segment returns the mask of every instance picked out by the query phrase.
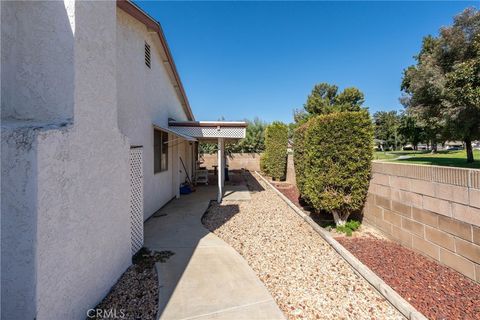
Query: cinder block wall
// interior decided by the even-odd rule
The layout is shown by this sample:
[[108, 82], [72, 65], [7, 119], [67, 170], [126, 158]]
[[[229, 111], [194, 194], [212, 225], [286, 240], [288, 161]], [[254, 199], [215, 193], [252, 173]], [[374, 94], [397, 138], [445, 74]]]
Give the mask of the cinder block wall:
[[[227, 161], [230, 170], [239, 170], [243, 168], [252, 171], [260, 171], [260, 160], [261, 154], [257, 153], [234, 153], [229, 156]], [[203, 155], [201, 160], [205, 161], [201, 165], [207, 167], [207, 169], [211, 170], [213, 169], [213, 165], [217, 165], [217, 153], [213, 154], [207, 154]]]
[[287, 163], [286, 181], [289, 183], [296, 185], [296, 176], [295, 172], [294, 163], [293, 154], [288, 154]]
[[390, 163], [373, 162], [373, 177], [371, 181], [367, 200], [364, 210], [364, 222], [377, 228], [390, 238], [407, 247], [415, 250], [440, 262], [475, 280], [480, 282], [480, 170]]

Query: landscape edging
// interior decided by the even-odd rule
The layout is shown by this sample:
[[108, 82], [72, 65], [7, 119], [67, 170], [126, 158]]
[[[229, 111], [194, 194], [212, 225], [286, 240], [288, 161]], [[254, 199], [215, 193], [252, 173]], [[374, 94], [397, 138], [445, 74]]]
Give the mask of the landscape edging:
[[400, 312], [408, 319], [413, 320], [427, 320], [427, 318], [417, 310], [386, 283], [346, 249], [329, 234], [294, 204], [259, 173], [256, 170], [255, 173], [277, 193], [286, 204], [290, 207], [305, 221], [348, 263], [351, 265], [354, 270], [364, 278]]

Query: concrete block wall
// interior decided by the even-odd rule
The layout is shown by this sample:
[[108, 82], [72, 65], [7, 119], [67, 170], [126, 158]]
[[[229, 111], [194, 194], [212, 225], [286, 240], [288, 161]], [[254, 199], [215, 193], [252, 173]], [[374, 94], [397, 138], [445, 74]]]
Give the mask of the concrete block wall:
[[[232, 153], [228, 158], [228, 165], [230, 170], [239, 170], [243, 168], [252, 171], [260, 171], [260, 160], [261, 154], [257, 153]], [[217, 165], [217, 157], [216, 153], [214, 154], [204, 154], [200, 160], [204, 160], [202, 166], [206, 166], [208, 170], [213, 170], [213, 165]]]
[[288, 154], [287, 159], [286, 182], [296, 185], [296, 175], [295, 171], [294, 164], [293, 154]]
[[367, 200], [364, 210], [364, 222], [375, 227], [391, 239], [409, 248], [413, 249], [450, 267], [472, 279], [480, 283], [480, 170], [431, 166], [414, 165], [380, 162], [373, 162], [373, 177], [371, 181]]

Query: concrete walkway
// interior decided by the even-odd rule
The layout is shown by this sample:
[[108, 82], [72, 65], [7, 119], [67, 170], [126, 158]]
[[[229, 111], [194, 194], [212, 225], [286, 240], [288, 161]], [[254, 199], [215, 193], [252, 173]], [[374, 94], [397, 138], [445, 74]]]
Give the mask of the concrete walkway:
[[[196, 192], [173, 201], [160, 210], [145, 223], [145, 246], [158, 251], [167, 250], [176, 253], [165, 263], [156, 263], [159, 281], [159, 319], [285, 319], [272, 297], [247, 263], [236, 251], [202, 225], [201, 218], [208, 207], [210, 200], [216, 198], [216, 187], [199, 187]], [[251, 197], [245, 186], [226, 186], [225, 194], [231, 199], [248, 201]], [[229, 200], [224, 200], [227, 206]]]

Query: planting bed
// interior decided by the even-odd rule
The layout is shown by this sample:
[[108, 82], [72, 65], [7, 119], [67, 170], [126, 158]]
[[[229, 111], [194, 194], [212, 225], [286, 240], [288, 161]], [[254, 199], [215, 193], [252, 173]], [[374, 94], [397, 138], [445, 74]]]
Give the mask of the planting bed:
[[317, 233], [284, 202], [262, 181], [251, 175], [246, 174], [247, 184], [251, 191], [251, 201], [223, 201], [221, 205], [213, 204], [202, 220], [205, 226], [232, 246], [242, 255], [264, 283], [285, 315], [290, 319], [403, 319], [402, 315], [392, 306], [364, 279], [354, 272], [350, 265]]
[[338, 241], [361, 261], [380, 277], [419, 311], [430, 319], [480, 319], [480, 284], [474, 282], [466, 277], [419, 254], [388, 240], [369, 237], [359, 237], [355, 238], [339, 237]]
[[[362, 226], [359, 231], [355, 232], [353, 237], [346, 237], [331, 233], [340, 243], [388, 284], [419, 311], [431, 319], [480, 319], [480, 284], [475, 282], [451, 269], [387, 239], [368, 226]], [[298, 201], [299, 195], [297, 188], [291, 184], [271, 182], [274, 187], [300, 208], [305, 210]], [[318, 224], [323, 226], [326, 217], [321, 217], [317, 214], [310, 214], [307, 209], [306, 213], [310, 215]]]
[[296, 186], [288, 183], [278, 183], [272, 182], [272, 185], [291, 201], [298, 206], [301, 207], [299, 200], [300, 195], [298, 190]]
[[[133, 263], [121, 277], [101, 303], [96, 306], [94, 310], [101, 310], [105, 312], [115, 312], [116, 317], [129, 320], [136, 320], [140, 319], [145, 320], [152, 320], [156, 319], [158, 308], [158, 283], [157, 274], [155, 270], [155, 262], [165, 262], [173, 253], [168, 251], [154, 252], [142, 248], [133, 258]], [[96, 317], [93, 319], [110, 319], [110, 317]]]

